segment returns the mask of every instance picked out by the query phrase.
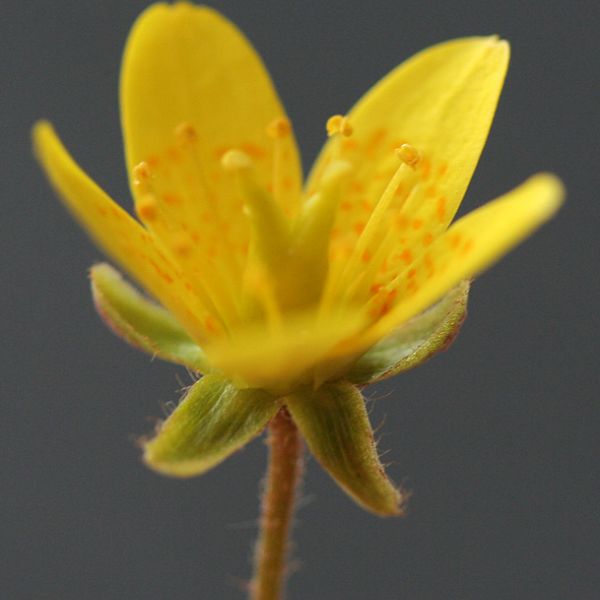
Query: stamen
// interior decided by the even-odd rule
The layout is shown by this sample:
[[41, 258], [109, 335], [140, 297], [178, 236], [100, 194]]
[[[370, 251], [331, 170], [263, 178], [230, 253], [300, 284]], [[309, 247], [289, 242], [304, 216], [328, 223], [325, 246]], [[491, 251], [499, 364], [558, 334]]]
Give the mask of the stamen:
[[236, 149], [233, 149], [226, 152], [221, 159], [221, 165], [223, 169], [229, 172], [237, 172], [250, 169], [253, 165], [251, 158], [244, 152]]
[[344, 137], [348, 137], [352, 135], [353, 129], [347, 117], [337, 114], [339, 115], [334, 115], [327, 120], [326, 127], [327, 133], [329, 137], [339, 134]]
[[277, 204], [272, 196], [257, 183], [253, 170], [253, 162], [247, 154], [237, 149], [233, 149], [226, 152], [221, 159], [223, 169], [236, 175], [238, 182], [241, 196], [244, 202], [245, 210], [251, 225], [256, 251], [263, 263], [276, 272], [282, 267], [289, 245], [289, 226], [281, 209]]
[[296, 306], [306, 305], [318, 300], [322, 294], [323, 288], [329, 273], [329, 263], [328, 250], [338, 209], [343, 192], [343, 186], [351, 171], [351, 165], [345, 161], [335, 160], [327, 167], [318, 191], [305, 204], [296, 222], [290, 254], [290, 258], [295, 267], [296, 278], [293, 300]]
[[285, 117], [277, 117], [270, 122], [266, 129], [267, 136], [274, 140], [283, 138], [289, 135], [291, 131], [291, 124], [289, 120]]
[[289, 138], [292, 131], [291, 123], [288, 118], [283, 115], [272, 120], [266, 128], [267, 135], [273, 142], [271, 186], [273, 196], [280, 207], [290, 216], [295, 213], [297, 201], [295, 190], [291, 184], [289, 157], [290, 155], [290, 142]]
[[245, 292], [258, 301], [267, 321], [267, 326], [271, 333], [274, 334], [281, 332], [283, 321], [281, 310], [277, 297], [273, 288], [273, 280], [265, 270], [258, 265], [251, 265], [246, 272], [244, 284], [246, 289]]
[[133, 167], [132, 173], [133, 175], [133, 184], [135, 188], [141, 191], [145, 191], [147, 189], [152, 176], [152, 172], [149, 165], [146, 161], [142, 161]]
[[395, 149], [395, 152], [402, 162], [414, 169], [419, 162], [421, 158], [419, 153], [417, 149], [409, 144], [402, 144], [400, 147]]
[[[330, 292], [336, 298], [341, 290], [349, 288], [350, 282], [354, 281], [359, 273], [365, 270], [364, 256], [370, 257], [369, 277], [364, 278], [366, 287], [372, 283], [372, 279], [385, 256], [383, 249], [390, 244], [392, 232], [387, 225], [387, 218], [390, 207], [396, 198], [396, 192], [401, 183], [413, 189], [410, 179], [414, 179], [415, 175], [411, 173], [412, 167], [403, 158], [413, 161], [418, 154], [411, 145], [405, 144], [401, 148], [408, 148], [396, 153], [402, 161], [396, 170], [372, 212], [365, 226], [359, 234], [351, 255], [348, 261], [341, 266], [341, 272]], [[408, 175], [409, 181], [405, 181]]]

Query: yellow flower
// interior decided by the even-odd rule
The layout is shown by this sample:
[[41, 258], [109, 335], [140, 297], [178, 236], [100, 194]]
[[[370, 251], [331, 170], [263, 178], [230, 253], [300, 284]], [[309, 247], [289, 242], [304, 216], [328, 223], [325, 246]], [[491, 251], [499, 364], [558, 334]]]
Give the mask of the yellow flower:
[[[452, 224], [487, 137], [508, 63], [509, 44], [494, 37], [463, 38], [431, 47], [405, 62], [369, 91], [346, 116], [336, 115], [327, 122], [329, 138], [304, 185], [294, 133], [261, 60], [246, 39], [230, 22], [209, 8], [179, 3], [150, 6], [136, 22], [126, 47], [121, 77], [121, 106], [126, 158], [138, 221], [117, 205], [75, 164], [46, 121], [35, 125], [35, 151], [60, 197], [97, 243], [163, 306], [152, 303], [133, 289], [107, 264], [92, 268], [92, 287], [97, 308], [114, 330], [142, 349], [209, 375], [196, 383], [155, 440], [147, 445], [146, 458], [155, 468], [174, 475], [191, 475], [215, 464], [258, 433], [282, 403], [286, 404], [316, 456], [357, 500], [378, 513], [396, 513], [399, 498], [380, 470], [361, 396], [353, 384], [364, 384], [414, 366], [448, 343], [464, 317], [469, 281], [555, 213], [563, 198], [562, 184], [551, 174], [536, 175], [516, 189]], [[344, 464], [344, 453], [360, 453], [357, 469]]]

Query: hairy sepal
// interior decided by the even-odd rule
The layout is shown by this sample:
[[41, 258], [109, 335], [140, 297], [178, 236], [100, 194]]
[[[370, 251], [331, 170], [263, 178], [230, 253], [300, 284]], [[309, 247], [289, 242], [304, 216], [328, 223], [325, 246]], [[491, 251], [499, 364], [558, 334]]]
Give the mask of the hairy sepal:
[[282, 404], [277, 399], [261, 390], [251, 389], [237, 389], [228, 380], [214, 374], [203, 377], [190, 388], [176, 409], [160, 427], [155, 437], [144, 443], [144, 461], [151, 468], [163, 474], [178, 477], [188, 477], [200, 475], [218, 464], [260, 434]]
[[348, 495], [364, 508], [381, 516], [402, 515], [403, 495], [389, 480], [378, 457], [372, 430], [361, 393], [355, 386], [345, 382], [324, 384], [318, 390], [306, 389], [287, 396], [284, 400], [295, 422], [299, 428], [310, 450], [324, 468]]

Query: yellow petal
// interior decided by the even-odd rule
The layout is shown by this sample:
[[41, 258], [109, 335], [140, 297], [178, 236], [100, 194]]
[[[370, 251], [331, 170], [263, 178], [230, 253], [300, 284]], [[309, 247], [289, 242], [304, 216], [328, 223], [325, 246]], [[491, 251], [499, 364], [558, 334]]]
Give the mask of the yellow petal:
[[369, 331], [364, 341], [370, 344], [386, 335], [390, 330], [426, 309], [462, 280], [473, 277], [495, 262], [552, 216], [561, 205], [564, 195], [564, 188], [559, 179], [549, 174], [539, 174], [532, 177], [516, 189], [461, 218], [400, 276], [398, 281], [399, 303]]
[[465, 192], [487, 137], [507, 68], [509, 53], [508, 43], [493, 36], [458, 39], [434, 46], [419, 53], [395, 69], [366, 94], [347, 115], [354, 131], [353, 136], [345, 140], [334, 138], [328, 142], [315, 165], [307, 187], [314, 188], [330, 159], [341, 158], [356, 165], [355, 181], [349, 187], [346, 206], [376, 203], [398, 165], [392, 149], [408, 143], [412, 165], [428, 196], [444, 199], [444, 215], [437, 225], [441, 230], [450, 222]]
[[199, 320], [205, 312], [198, 304], [198, 300], [189, 292], [179, 271], [160, 250], [151, 234], [121, 208], [82, 171], [63, 146], [49, 123], [41, 121], [34, 126], [33, 137], [35, 152], [50, 181], [68, 209], [101, 248], [110, 256], [118, 262], [168, 309], [174, 314], [192, 336], [199, 341], [203, 339], [203, 329]]
[[[210, 8], [178, 2], [173, 5], [154, 4], [139, 17], [131, 32], [125, 51], [121, 79], [121, 107], [127, 162], [129, 170], [142, 161], [146, 161], [164, 181], [163, 190], [168, 193], [169, 180], [174, 186], [189, 175], [185, 165], [187, 158], [177, 147], [177, 127], [189, 127], [196, 141], [191, 168], [201, 168], [202, 181], [192, 190], [195, 196], [222, 204], [237, 193], [230, 177], [223, 173], [219, 162], [225, 151], [232, 148], [241, 149], [255, 161], [258, 182], [263, 186], [271, 186], [275, 159], [275, 143], [267, 131], [270, 125], [285, 114], [269, 76], [259, 56], [241, 32], [228, 20]], [[301, 183], [301, 168], [294, 137], [291, 131], [277, 141], [279, 152], [277, 159], [278, 176], [285, 188], [297, 196]]]

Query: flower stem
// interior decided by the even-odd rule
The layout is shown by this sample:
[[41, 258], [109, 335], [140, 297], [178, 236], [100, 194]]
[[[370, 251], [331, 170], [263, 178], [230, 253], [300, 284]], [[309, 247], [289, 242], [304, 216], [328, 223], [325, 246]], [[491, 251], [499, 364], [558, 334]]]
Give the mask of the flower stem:
[[286, 564], [289, 542], [288, 538], [291, 528], [296, 492], [302, 473], [302, 441], [296, 426], [286, 408], [282, 408], [272, 420], [269, 426], [268, 444], [270, 451], [269, 462], [262, 501], [262, 512], [260, 520], [260, 531], [255, 551], [254, 577], [250, 589], [250, 600], [282, 600], [286, 573]]

